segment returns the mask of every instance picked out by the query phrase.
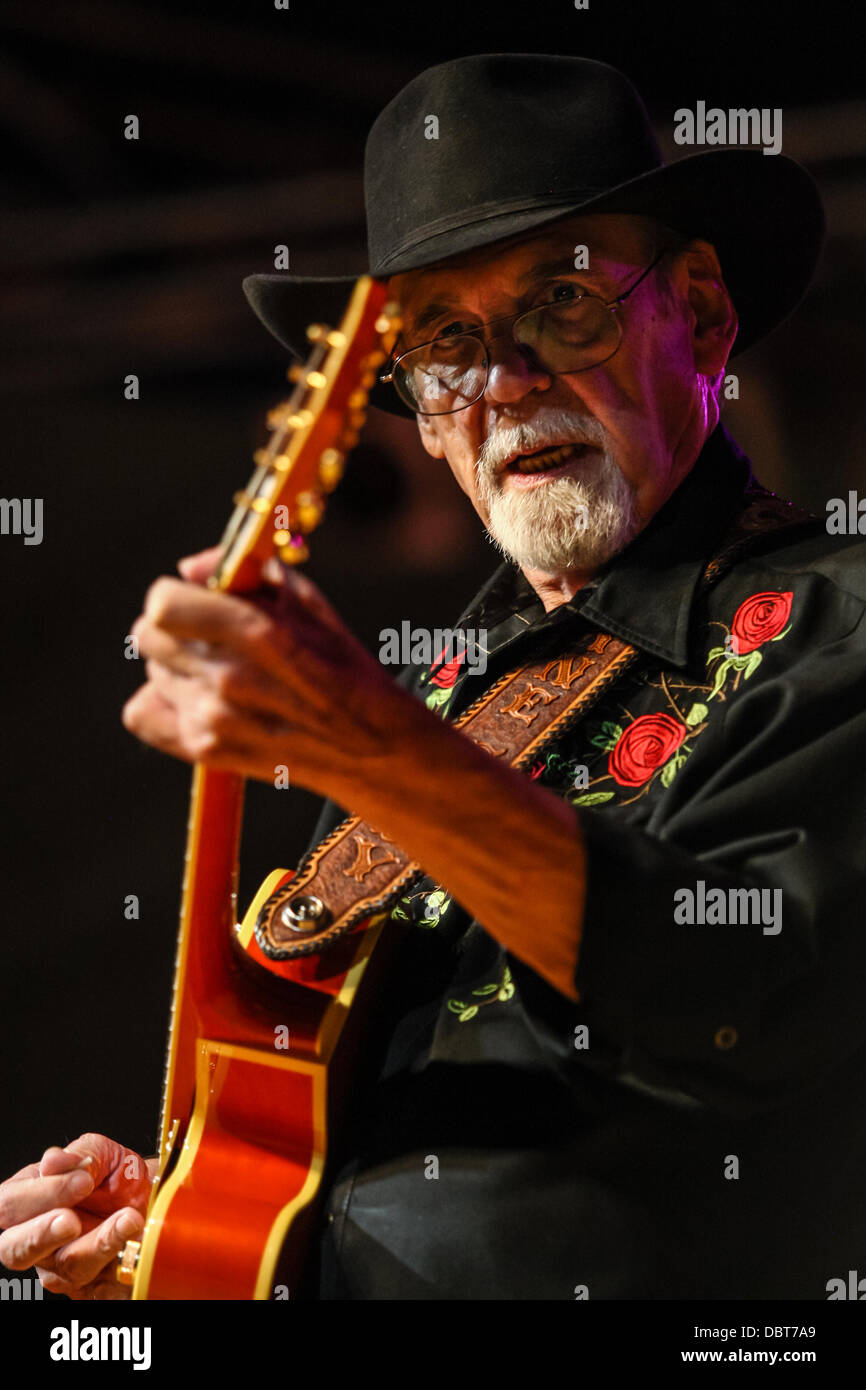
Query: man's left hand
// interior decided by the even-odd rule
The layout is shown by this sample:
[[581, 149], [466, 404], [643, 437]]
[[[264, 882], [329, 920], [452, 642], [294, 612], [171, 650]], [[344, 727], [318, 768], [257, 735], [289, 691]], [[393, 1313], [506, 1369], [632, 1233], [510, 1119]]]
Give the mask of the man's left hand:
[[408, 697], [348, 629], [318, 589], [305, 576], [277, 565], [262, 576], [271, 586], [247, 598], [202, 587], [215, 566], [220, 551], [216, 548], [179, 562], [184, 579], [160, 578], [148, 590], [143, 612], [131, 630], [146, 661], [147, 683], [124, 705], [123, 725], [141, 740], [177, 757], [273, 783], [279, 767], [287, 768], [290, 781], [324, 794], [339, 796], [346, 786], [371, 774], [384, 759]]

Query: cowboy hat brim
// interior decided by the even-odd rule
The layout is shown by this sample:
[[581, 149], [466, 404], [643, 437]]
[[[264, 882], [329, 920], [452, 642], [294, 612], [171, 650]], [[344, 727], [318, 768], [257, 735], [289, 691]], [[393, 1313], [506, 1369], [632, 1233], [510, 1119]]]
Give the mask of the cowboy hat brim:
[[[738, 315], [739, 330], [730, 356], [736, 356], [768, 335], [792, 313], [807, 290], [818, 262], [825, 229], [823, 207], [815, 182], [803, 167], [785, 156], [729, 148], [692, 155], [648, 171], [593, 198], [563, 202], [561, 193], [553, 204], [534, 200], [533, 206], [469, 215], [458, 227], [424, 234], [424, 229], [387, 264], [369, 268], [376, 279], [439, 264], [461, 254], [529, 232], [561, 218], [580, 213], [638, 213], [654, 217], [684, 235], [708, 240], [716, 247], [724, 278]], [[297, 358], [307, 355], [306, 327], [312, 322], [338, 323], [357, 275], [318, 277], [255, 273], [243, 281], [244, 292], [255, 313], [276, 339]], [[391, 413], [415, 419], [390, 384], [376, 383], [369, 402]]]

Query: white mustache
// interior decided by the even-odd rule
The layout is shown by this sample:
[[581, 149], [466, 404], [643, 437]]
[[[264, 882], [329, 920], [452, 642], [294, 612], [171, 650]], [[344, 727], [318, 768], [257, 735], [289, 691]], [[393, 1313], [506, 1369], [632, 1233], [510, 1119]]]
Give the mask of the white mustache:
[[606, 444], [606, 432], [597, 420], [563, 411], [498, 430], [487, 438], [481, 446], [476, 464], [476, 472], [479, 477], [490, 477], [498, 473], [507, 460], [517, 453], [526, 454], [550, 447], [558, 447], [566, 442], [580, 443], [604, 448]]

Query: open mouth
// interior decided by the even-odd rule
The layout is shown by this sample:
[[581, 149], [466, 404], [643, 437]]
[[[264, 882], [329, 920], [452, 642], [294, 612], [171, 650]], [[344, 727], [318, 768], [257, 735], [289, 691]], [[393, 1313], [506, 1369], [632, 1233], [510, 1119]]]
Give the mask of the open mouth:
[[552, 448], [548, 447], [532, 453], [519, 456], [506, 465], [504, 472], [525, 476], [562, 470], [583, 456], [589, 449], [588, 445], [576, 442]]

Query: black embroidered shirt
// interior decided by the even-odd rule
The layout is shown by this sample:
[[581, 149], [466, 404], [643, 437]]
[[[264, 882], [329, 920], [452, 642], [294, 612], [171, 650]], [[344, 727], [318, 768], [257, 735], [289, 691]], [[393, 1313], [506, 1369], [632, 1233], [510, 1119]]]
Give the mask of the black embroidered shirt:
[[[581, 634], [604, 631], [638, 646], [641, 658], [528, 773], [578, 807], [587, 844], [589, 885], [573, 1004], [503, 948], [450, 897], [447, 885], [423, 879], [392, 906], [403, 937], [377, 1012], [378, 1028], [330, 1174], [314, 1296], [327, 1299], [826, 1298], [826, 1283], [866, 1259], [866, 1205], [861, 1194], [866, 1141], [866, 930], [863, 907], [866, 860], [866, 652], [864, 543], [856, 537], [829, 536], [822, 519], [762, 538], [705, 592], [699, 587], [706, 565], [754, 482], [748, 461], [720, 425], [685, 480], [641, 535], [588, 586], [549, 614], [515, 567], [502, 564], [452, 628], [482, 633], [487, 663], [450, 660], [399, 678], [444, 718], [457, 718], [499, 675], [543, 654], [564, 654]], [[543, 920], [545, 902], [516, 899], [514, 914]], [[327, 803], [314, 844], [345, 814]]]

